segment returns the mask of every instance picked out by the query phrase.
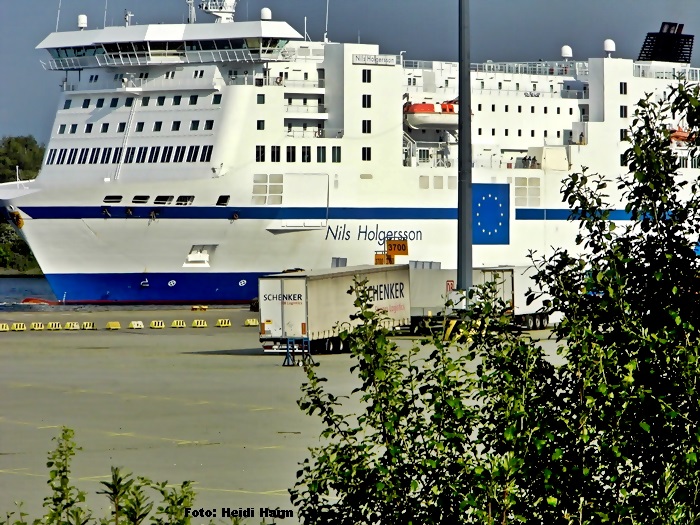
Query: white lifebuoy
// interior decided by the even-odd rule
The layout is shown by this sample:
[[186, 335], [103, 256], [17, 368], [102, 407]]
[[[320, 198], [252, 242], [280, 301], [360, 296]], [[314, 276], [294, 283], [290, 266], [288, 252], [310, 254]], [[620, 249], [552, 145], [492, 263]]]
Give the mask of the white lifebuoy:
[[319, 130], [315, 132], [315, 137], [317, 138], [321, 138], [321, 131]]
[[276, 85], [281, 85], [283, 80], [282, 77], [277, 77], [275, 81]]

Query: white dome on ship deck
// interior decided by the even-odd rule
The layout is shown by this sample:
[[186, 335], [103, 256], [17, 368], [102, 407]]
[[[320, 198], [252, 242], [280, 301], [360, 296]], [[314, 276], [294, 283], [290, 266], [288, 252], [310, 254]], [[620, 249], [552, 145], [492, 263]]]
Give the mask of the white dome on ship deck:
[[604, 50], [610, 57], [610, 54], [616, 51], [616, 46], [615, 42], [611, 39], [606, 39], [604, 42]]
[[571, 47], [567, 45], [563, 45], [561, 49], [561, 54], [562, 58], [568, 59], [573, 57], [573, 52]]
[[267, 21], [272, 20], [272, 14], [271, 9], [265, 7], [261, 9], [260, 19], [263, 21]]
[[87, 15], [81, 13], [78, 17], [78, 27], [81, 31], [82, 30], [86, 29], [88, 26], [88, 20]]

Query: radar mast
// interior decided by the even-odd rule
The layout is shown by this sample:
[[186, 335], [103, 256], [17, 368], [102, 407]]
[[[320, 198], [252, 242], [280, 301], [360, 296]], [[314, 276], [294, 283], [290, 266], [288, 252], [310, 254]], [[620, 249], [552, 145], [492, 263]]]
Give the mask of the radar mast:
[[236, 4], [238, 3], [238, 0], [204, 0], [199, 7], [205, 12], [213, 15], [217, 18], [216, 23], [229, 23], [233, 22]]

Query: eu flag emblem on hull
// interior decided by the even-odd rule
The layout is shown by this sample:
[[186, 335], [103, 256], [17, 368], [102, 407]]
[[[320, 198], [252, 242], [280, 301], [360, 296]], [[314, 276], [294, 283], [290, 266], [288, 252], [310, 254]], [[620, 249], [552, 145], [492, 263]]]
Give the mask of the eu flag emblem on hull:
[[472, 211], [473, 227], [473, 244], [490, 245], [509, 245], [509, 229], [510, 211], [509, 207], [510, 193], [508, 184], [473, 184], [473, 207]]

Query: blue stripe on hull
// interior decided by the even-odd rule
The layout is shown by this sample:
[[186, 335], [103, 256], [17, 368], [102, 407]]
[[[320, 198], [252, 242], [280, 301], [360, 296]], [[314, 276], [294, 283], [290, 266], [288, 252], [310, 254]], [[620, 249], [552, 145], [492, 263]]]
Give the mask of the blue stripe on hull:
[[58, 301], [69, 303], [96, 304], [107, 303], [142, 304], [200, 304], [227, 304], [248, 302], [258, 295], [258, 279], [264, 273], [196, 273], [124, 274], [114, 273], [112, 274], [48, 274], [46, 277]]

